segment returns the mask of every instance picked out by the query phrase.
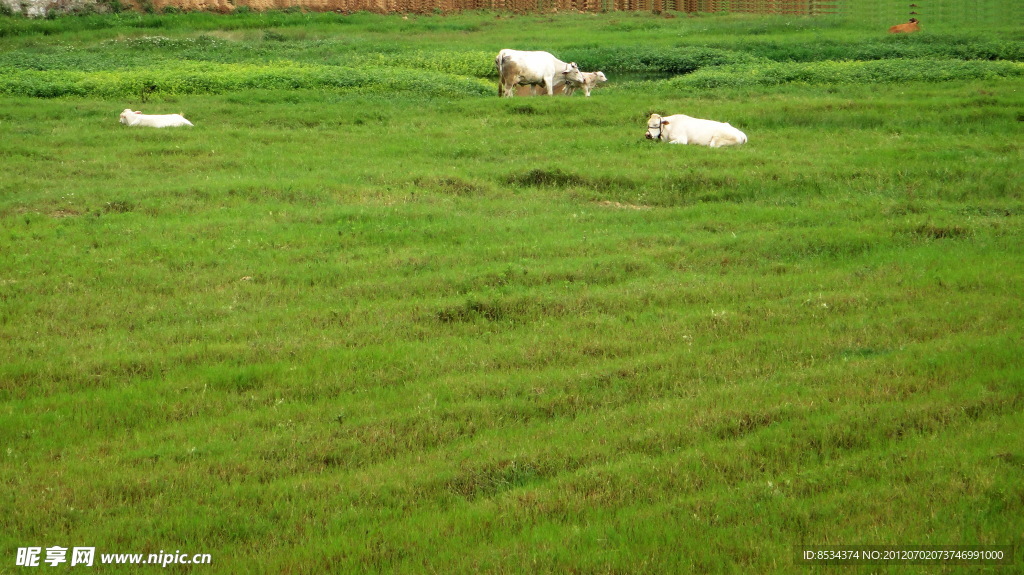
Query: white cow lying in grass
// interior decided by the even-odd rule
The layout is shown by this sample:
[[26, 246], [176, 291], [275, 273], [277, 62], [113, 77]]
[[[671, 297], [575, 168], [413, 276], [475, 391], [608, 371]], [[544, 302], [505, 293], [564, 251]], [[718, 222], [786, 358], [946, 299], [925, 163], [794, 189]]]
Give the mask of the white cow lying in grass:
[[747, 142], [747, 136], [742, 132], [729, 124], [709, 120], [693, 118], [685, 115], [675, 115], [664, 117], [653, 113], [649, 118], [646, 139], [666, 141], [675, 144], [689, 144], [710, 146], [714, 148], [731, 145], [739, 145]]
[[583, 81], [579, 81], [566, 76], [565, 81], [565, 86], [564, 90], [566, 95], [572, 95], [576, 88], [583, 88], [586, 97], [589, 97], [592, 89], [600, 83], [607, 82], [607, 77], [600, 71], [595, 72], [580, 72]]
[[157, 115], [150, 115], [129, 109], [125, 109], [120, 115], [120, 123], [129, 126], [138, 126], [160, 128], [166, 127], [193, 126], [192, 123], [179, 114]]

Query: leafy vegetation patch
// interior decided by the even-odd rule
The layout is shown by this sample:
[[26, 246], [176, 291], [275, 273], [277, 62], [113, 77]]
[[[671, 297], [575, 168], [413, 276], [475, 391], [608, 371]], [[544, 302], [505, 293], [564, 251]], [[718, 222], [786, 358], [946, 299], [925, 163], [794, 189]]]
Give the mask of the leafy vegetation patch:
[[25, 71], [5, 74], [0, 81], [0, 94], [42, 97], [79, 96], [89, 95], [110, 98], [136, 97], [154, 94], [168, 95], [217, 94], [247, 89], [304, 89], [323, 88], [384, 94], [404, 91], [435, 96], [476, 95], [490, 94], [494, 89], [488, 84], [472, 79], [455, 77], [428, 71], [396, 68], [344, 67], [312, 66], [283, 62], [263, 65], [197, 63], [141, 69], [97, 72], [57, 71]]
[[[435, 95], [492, 95], [484, 84], [495, 79], [494, 54], [503, 45], [488, 40], [489, 27], [457, 17], [375, 20], [372, 15], [292, 14], [276, 12], [225, 17], [209, 14], [186, 14], [158, 17], [138, 14], [96, 15], [40, 21], [11, 18], [3, 30], [14, 39], [26, 34], [80, 34], [100, 40], [47, 44], [16, 40], [23, 45], [0, 53], [0, 93], [46, 97], [94, 95], [109, 97], [219, 93], [255, 88], [332, 88], [366, 92], [415, 91]], [[894, 37], [805, 40], [808, 22], [793, 28], [790, 22], [777, 22], [795, 35], [768, 38], [741, 33], [746, 19], [734, 20], [740, 29], [729, 35], [709, 34], [701, 20], [678, 23], [651, 21], [657, 26], [620, 31], [628, 41], [597, 46], [582, 44], [546, 48], [588, 70], [602, 70], [611, 75], [610, 87], [631, 79], [669, 79], [666, 89], [759, 86], [797, 82], [814, 84], [985, 79], [1019, 76], [1024, 58], [1024, 42], [1012, 37], [989, 37], [964, 31]], [[390, 36], [445, 34], [460, 33], [478, 40], [467, 44], [420, 45], [397, 43]], [[586, 30], [588, 16], [574, 15], [564, 21], [568, 26]], [[366, 34], [360, 44], [352, 43], [351, 34]], [[649, 21], [632, 14], [629, 22], [643, 24]], [[548, 27], [549, 23], [537, 20], [529, 24]]]
[[951, 80], [990, 80], [1024, 76], [1024, 62], [1008, 62], [916, 59], [918, 60], [885, 60], [861, 62], [847, 61], [836, 61], [805, 63], [791, 63], [763, 61], [752, 66], [727, 66], [711, 69], [705, 69], [693, 74], [668, 81], [668, 85], [674, 88], [701, 88], [769, 86], [791, 83], [826, 85], [914, 82], [939, 82]]

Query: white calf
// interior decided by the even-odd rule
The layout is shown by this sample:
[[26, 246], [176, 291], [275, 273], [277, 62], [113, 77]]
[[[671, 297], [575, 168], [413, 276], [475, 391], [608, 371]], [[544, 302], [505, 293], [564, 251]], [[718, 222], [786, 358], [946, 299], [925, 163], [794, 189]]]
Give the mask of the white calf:
[[747, 142], [747, 136], [742, 132], [729, 124], [709, 120], [693, 118], [685, 115], [675, 115], [663, 117], [653, 113], [649, 118], [646, 138], [663, 141], [675, 144], [689, 144], [709, 146], [715, 148], [723, 146], [743, 144]]
[[599, 84], [607, 81], [607, 77], [600, 71], [596, 72], [579, 72], [582, 77], [582, 81], [578, 81], [566, 78], [564, 91], [566, 95], [572, 95], [576, 88], [583, 88], [586, 97], [589, 97], [591, 90]]
[[179, 114], [157, 115], [150, 115], [129, 109], [125, 109], [120, 115], [120, 123], [129, 126], [138, 126], [160, 128], [166, 127], [193, 126], [192, 123]]

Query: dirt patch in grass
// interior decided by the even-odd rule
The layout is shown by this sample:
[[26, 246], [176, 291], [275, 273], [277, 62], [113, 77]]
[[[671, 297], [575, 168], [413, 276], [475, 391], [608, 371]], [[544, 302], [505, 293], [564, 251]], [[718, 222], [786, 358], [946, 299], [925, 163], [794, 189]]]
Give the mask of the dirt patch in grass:
[[647, 210], [651, 210], [652, 208], [648, 206], [636, 205], [634, 204], [622, 203], [614, 201], [600, 201], [597, 205], [619, 209], [641, 210], [642, 211]]

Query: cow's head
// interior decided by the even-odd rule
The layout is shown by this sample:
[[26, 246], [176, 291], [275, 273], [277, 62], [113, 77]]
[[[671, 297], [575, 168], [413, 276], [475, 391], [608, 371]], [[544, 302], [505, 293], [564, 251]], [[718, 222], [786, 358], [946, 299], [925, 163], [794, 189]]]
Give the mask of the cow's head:
[[562, 72], [563, 82], [567, 81], [582, 83], [584, 79], [576, 62], [567, 63], [565, 68]]
[[134, 113], [130, 108], [123, 110], [120, 116], [120, 123], [124, 124], [128, 123], [128, 116], [133, 114]]
[[668, 125], [670, 123], [657, 114], [652, 114], [648, 120], [647, 126], [646, 139], [660, 140], [662, 135], [663, 127]]

